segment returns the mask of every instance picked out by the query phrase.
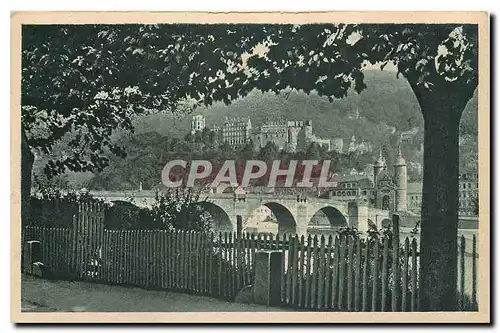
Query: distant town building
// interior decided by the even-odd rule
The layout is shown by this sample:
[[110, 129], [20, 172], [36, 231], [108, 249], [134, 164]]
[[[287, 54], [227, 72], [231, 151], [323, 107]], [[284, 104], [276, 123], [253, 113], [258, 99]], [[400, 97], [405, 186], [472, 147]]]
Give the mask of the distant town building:
[[272, 212], [268, 207], [264, 206], [260, 206], [260, 207], [256, 209], [248, 219], [246, 223], [246, 231], [254, 233], [269, 233], [276, 234], [278, 231], [278, 224]]
[[408, 210], [416, 213], [420, 213], [421, 209], [422, 191], [422, 182], [410, 182], [412, 183], [408, 183], [407, 190], [407, 194]]
[[252, 127], [250, 118], [236, 118], [230, 119], [226, 117], [224, 122], [221, 126], [216, 128], [217, 132], [218, 140], [221, 143], [225, 143], [234, 148], [237, 148], [243, 146], [249, 142], [251, 138], [251, 133]]
[[341, 153], [343, 150], [343, 139], [341, 138], [334, 138], [330, 140], [331, 144], [331, 150], [334, 151]]
[[361, 142], [362, 143], [357, 143], [356, 137], [353, 135], [349, 144], [347, 151], [349, 153], [353, 153], [355, 152], [363, 154], [372, 152], [372, 147], [370, 143], [365, 141]]
[[345, 201], [353, 201], [357, 200], [373, 205], [375, 204], [375, 190], [373, 186], [373, 181], [367, 177], [362, 175], [354, 174], [347, 174], [339, 177], [337, 182], [337, 186], [329, 191], [329, 196], [335, 199]]
[[206, 126], [205, 117], [202, 115], [194, 115], [192, 119], [191, 128], [191, 133], [194, 134], [195, 132], [199, 132], [203, 130]]
[[[476, 210], [478, 191], [478, 177], [477, 173], [463, 173], [459, 175], [459, 207], [458, 214], [461, 216], [471, 216], [476, 215]], [[415, 212], [420, 212], [422, 200], [422, 183], [420, 182], [408, 183], [407, 193], [408, 203], [408, 210]]]
[[422, 175], [423, 171], [423, 165], [417, 162], [411, 162], [411, 160], [408, 164], [409, 169], [415, 172], [419, 175]]
[[476, 206], [477, 202], [475, 202], [478, 198], [478, 173], [463, 173], [459, 175], [459, 215], [476, 215]]

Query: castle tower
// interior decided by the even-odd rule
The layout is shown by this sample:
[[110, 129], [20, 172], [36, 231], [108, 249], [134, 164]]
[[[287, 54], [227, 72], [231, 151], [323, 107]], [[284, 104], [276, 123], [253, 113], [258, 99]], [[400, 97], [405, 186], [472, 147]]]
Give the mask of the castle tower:
[[292, 126], [291, 127], [289, 123], [288, 127], [287, 146], [287, 151], [290, 152], [294, 153], [297, 151], [298, 143], [298, 136], [300, 129], [300, 127]]
[[395, 162], [394, 167], [394, 182], [396, 186], [396, 193], [395, 197], [396, 205], [396, 211], [407, 211], [407, 165], [405, 160], [402, 155], [401, 148], [401, 143], [398, 146], [398, 155]]
[[203, 115], [195, 115], [194, 117], [193, 115], [191, 126], [191, 133], [193, 134], [196, 132], [201, 131], [205, 128], [206, 124], [205, 123], [205, 119]]
[[381, 171], [385, 170], [387, 166], [386, 163], [386, 162], [382, 155], [382, 149], [380, 149], [379, 156], [377, 160], [375, 162], [373, 166], [374, 172], [373, 179], [374, 183], [374, 187], [376, 190], [377, 186], [378, 180], [378, 175], [379, 175]]

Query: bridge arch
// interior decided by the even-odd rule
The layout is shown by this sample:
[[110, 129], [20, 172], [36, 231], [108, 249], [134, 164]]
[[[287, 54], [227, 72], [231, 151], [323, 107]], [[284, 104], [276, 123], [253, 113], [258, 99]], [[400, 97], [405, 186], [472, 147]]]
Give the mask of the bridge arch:
[[210, 215], [212, 222], [212, 228], [215, 233], [221, 232], [231, 232], [235, 231], [231, 219], [225, 210], [220, 206], [213, 202], [207, 201], [200, 201], [194, 204], [201, 208]]
[[262, 202], [259, 206], [252, 210], [249, 217], [251, 217], [258, 208], [264, 206], [270, 209], [271, 213], [276, 218], [278, 225], [278, 229], [277, 227], [278, 234], [295, 234], [297, 229], [297, 222], [295, 217], [288, 207], [287, 208], [284, 204], [272, 201], [267, 202]]
[[347, 219], [341, 211], [336, 208], [332, 206], [324, 206], [316, 211], [309, 221], [309, 225], [328, 225], [332, 227], [345, 227], [349, 225]]

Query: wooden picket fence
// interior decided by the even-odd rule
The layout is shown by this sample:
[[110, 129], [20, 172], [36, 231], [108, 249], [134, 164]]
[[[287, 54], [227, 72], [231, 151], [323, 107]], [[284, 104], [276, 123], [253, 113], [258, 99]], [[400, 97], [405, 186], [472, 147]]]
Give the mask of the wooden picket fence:
[[282, 299], [284, 304], [300, 308], [313, 310], [362, 311], [418, 311], [418, 268], [419, 256], [416, 239], [405, 238], [403, 250], [401, 252], [399, 246], [391, 247], [388, 238], [369, 240], [355, 236], [347, 235], [326, 237], [322, 235], [318, 240], [317, 236], [304, 238], [292, 237], [287, 262], [285, 289]]
[[[356, 235], [318, 236], [278, 235], [265, 235], [226, 233], [211, 233], [158, 230], [108, 230], [103, 227], [103, 215], [98, 205], [82, 206], [72, 228], [51, 228], [36, 226], [26, 226], [23, 231], [22, 241], [40, 240], [38, 259], [46, 268], [45, 276], [55, 279], [90, 281], [109, 284], [138, 286], [144, 288], [178, 291], [233, 300], [241, 289], [252, 284], [254, 280], [254, 256], [258, 250], [277, 250], [282, 252], [283, 260], [281, 279], [281, 305], [301, 309], [327, 311], [418, 311], [419, 265], [419, 252], [417, 240], [406, 237], [401, 243], [397, 232], [392, 238], [384, 237], [369, 240]], [[477, 260], [476, 239], [474, 235], [467, 253], [465, 237], [459, 238], [458, 285], [460, 309], [477, 309]], [[398, 230], [396, 217], [394, 229]]]
[[219, 234], [217, 238], [211, 233], [157, 230], [104, 230], [96, 234], [100, 240], [93, 246], [80, 243], [73, 229], [45, 228], [36, 226], [25, 228], [24, 240], [40, 240], [40, 260], [48, 269], [48, 273], [51, 278], [99, 282], [110, 284], [128, 285], [146, 288], [172, 290], [211, 296], [231, 300], [243, 287], [253, 282], [253, 257], [257, 250], [266, 248], [264, 242], [260, 243], [250, 237], [237, 239], [236, 234], [231, 233]]

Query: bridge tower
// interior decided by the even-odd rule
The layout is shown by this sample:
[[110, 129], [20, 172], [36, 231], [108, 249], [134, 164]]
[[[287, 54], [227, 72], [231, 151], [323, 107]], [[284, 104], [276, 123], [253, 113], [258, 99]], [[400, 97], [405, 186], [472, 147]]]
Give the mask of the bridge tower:
[[396, 205], [396, 211], [407, 211], [407, 165], [405, 160], [402, 155], [401, 148], [401, 143], [398, 146], [398, 155], [395, 162], [394, 167], [394, 180], [396, 187], [396, 193], [395, 197]]

